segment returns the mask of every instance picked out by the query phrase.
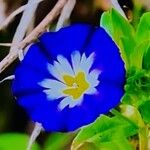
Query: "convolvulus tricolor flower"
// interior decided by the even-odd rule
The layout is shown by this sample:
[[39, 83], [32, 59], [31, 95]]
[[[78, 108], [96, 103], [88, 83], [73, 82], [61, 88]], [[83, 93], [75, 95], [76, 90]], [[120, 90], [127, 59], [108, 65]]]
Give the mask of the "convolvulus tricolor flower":
[[118, 105], [124, 92], [123, 88], [125, 79], [125, 72], [124, 63], [121, 58], [118, 48], [113, 41], [105, 31], [105, 30], [100, 27], [95, 27], [85, 24], [75, 24], [62, 29], [57, 32], [45, 32], [39, 39], [39, 41], [31, 46], [24, 59], [18, 66], [15, 72], [15, 79], [13, 82], [13, 92], [17, 99], [19, 104], [24, 107], [33, 121], [41, 123], [46, 131], [72, 131], [77, 129], [92, 122], [100, 115], [106, 113], [111, 109]]

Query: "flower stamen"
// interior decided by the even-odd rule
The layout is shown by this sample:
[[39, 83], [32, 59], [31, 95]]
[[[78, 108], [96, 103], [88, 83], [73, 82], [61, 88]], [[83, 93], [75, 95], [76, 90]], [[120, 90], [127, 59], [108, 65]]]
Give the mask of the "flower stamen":
[[63, 90], [63, 93], [67, 95], [72, 96], [74, 100], [79, 99], [89, 87], [89, 83], [86, 81], [86, 77], [84, 73], [85, 72], [80, 72], [74, 77], [73, 77], [69, 75], [64, 75], [63, 78], [66, 85], [68, 86], [67, 89]]

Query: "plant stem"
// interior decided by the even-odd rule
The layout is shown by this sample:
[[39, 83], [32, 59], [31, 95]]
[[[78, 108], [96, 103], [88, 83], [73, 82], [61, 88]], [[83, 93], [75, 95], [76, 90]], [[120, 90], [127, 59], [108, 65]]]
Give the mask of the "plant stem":
[[141, 128], [141, 130], [139, 132], [139, 150], [148, 150], [148, 129], [146, 125], [145, 127]]

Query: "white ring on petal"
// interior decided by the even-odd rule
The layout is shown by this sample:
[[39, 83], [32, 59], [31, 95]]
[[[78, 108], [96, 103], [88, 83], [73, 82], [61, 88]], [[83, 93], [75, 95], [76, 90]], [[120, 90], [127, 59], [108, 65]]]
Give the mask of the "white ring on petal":
[[[60, 55], [57, 56], [57, 60], [53, 64], [48, 64], [48, 68], [47, 66], [49, 72], [55, 79], [45, 79], [41, 82], [38, 84], [41, 86], [48, 89], [43, 90], [43, 91], [47, 96], [48, 100], [55, 100], [61, 98], [63, 98], [62, 99], [59, 104], [58, 107], [59, 110], [63, 110], [65, 107], [69, 106], [69, 108], [72, 108], [76, 106], [81, 104], [83, 100], [84, 94], [93, 95], [97, 94], [98, 92], [96, 88], [96, 86], [98, 86], [100, 82], [98, 79], [101, 72], [99, 71], [101, 70], [93, 69], [91, 72], [90, 70], [94, 62], [95, 54], [96, 53], [91, 53], [88, 58], [83, 52], [82, 56], [79, 51], [73, 51], [71, 55], [71, 62], [68, 61], [64, 56]], [[76, 77], [79, 72], [83, 72], [85, 74], [85, 78], [87, 82], [89, 85], [88, 89], [77, 99], [73, 99], [73, 96], [69, 95], [66, 95], [66, 94], [62, 92], [67, 89], [78, 88], [73, 86], [77, 83], [75, 83], [71, 86], [66, 85], [64, 79], [64, 75], [66, 75], [74, 78], [75, 77]]]
[[80, 55], [79, 51], [74, 51], [71, 55], [72, 64], [73, 68], [75, 74], [77, 74], [77, 73], [79, 70], [78, 71], [81, 59], [81, 53]]

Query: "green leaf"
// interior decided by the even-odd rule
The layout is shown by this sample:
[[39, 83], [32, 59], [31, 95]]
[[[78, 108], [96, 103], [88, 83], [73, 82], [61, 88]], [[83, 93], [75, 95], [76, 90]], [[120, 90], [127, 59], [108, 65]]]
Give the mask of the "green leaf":
[[[14, 133], [7, 133], [5, 134], [1, 134], [0, 137], [0, 150], [13, 150], [11, 149], [20, 150], [26, 150], [29, 139], [29, 137], [28, 136], [24, 134]], [[35, 143], [34, 143], [31, 150], [40, 150], [39, 145], [38, 145]]]
[[143, 119], [145, 122], [150, 124], [150, 100], [146, 100], [148, 101], [142, 102], [144, 103], [139, 106], [139, 110]]
[[[149, 47], [147, 48], [148, 50], [147, 49], [143, 58], [143, 68], [147, 70], [150, 70], [150, 44]], [[148, 42], [150, 43], [150, 41]]]
[[116, 139], [110, 142], [105, 142], [99, 143], [98, 147], [94, 144], [90, 142], [85, 142], [80, 145], [79, 146], [77, 149], [78, 150], [125, 150], [129, 149], [127, 150], [132, 150], [131, 146], [126, 138], [125, 138], [121, 136], [122, 137], [119, 137]]
[[134, 39], [135, 33], [134, 29], [133, 28], [129, 22], [123, 17], [114, 9], [109, 10], [111, 11], [104, 12], [101, 18], [100, 22], [100, 26], [104, 28], [109, 34], [109, 35], [113, 37], [118, 44], [120, 44], [120, 38], [124, 37]]
[[111, 11], [104, 12], [101, 18], [100, 23], [101, 27], [103, 27], [108, 33], [116, 43], [119, 47], [121, 52], [121, 54], [125, 62], [127, 70], [129, 68], [130, 60], [130, 55], [134, 49], [135, 45], [135, 41], [134, 36], [135, 36], [135, 32], [133, 28], [127, 20], [119, 14], [116, 10], [112, 9]]
[[146, 66], [147, 61], [149, 64], [150, 61], [148, 60], [146, 59], [149, 59], [150, 58], [146, 58], [145, 62], [144, 59], [144, 56], [147, 52], [149, 48], [150, 50], [150, 40], [147, 40], [143, 42], [139, 44], [138, 43], [130, 57], [130, 61], [131, 65], [129, 66], [134, 67], [138, 69], [142, 69], [143, 61], [146, 63], [145, 64]]
[[[145, 56], [150, 48], [150, 12], [147, 13], [144, 13], [140, 20], [140, 22], [137, 29], [135, 37], [136, 43], [136, 45], [130, 59], [131, 67], [135, 67], [139, 69], [142, 69], [143, 62], [144, 64], [144, 69], [148, 69], [150, 64], [149, 58]], [[130, 43], [127, 44], [130, 45]]]
[[66, 150], [67, 144], [68, 146], [69, 142], [70, 144], [74, 136], [74, 133], [54, 133], [50, 135], [46, 141], [44, 145], [44, 150], [61, 150], [59, 149], [63, 150]]
[[100, 148], [101, 146], [100, 150], [133, 150], [127, 139], [122, 136], [121, 137], [117, 137], [119, 138], [110, 142], [104, 142], [100, 144]]
[[141, 43], [147, 40], [150, 40], [150, 12], [146, 12], [148, 13], [144, 13], [140, 20], [140, 22], [137, 29], [136, 36], [136, 41], [137, 43]]
[[121, 110], [121, 114], [127, 118], [128, 120], [129, 118], [129, 122], [130, 121], [138, 126], [138, 128], [143, 128], [144, 124], [144, 122], [143, 121], [140, 113], [136, 107], [129, 105], [122, 105], [120, 106]]
[[93, 143], [91, 144], [99, 149], [107, 149], [109, 150], [109, 146], [112, 145], [111, 148], [111, 150], [116, 149], [116, 146], [118, 150], [124, 150], [123, 147], [130, 147], [129, 150], [132, 148], [128, 142], [125, 142], [126, 138], [136, 134], [137, 132], [137, 126], [135, 126], [129, 122], [125, 119], [118, 117], [114, 117], [110, 118], [106, 116], [102, 115], [104, 116], [99, 117], [95, 122], [81, 129], [81, 130], [74, 140], [72, 146], [72, 150], [79, 150], [81, 146], [86, 146], [87, 143]]
[[149, 98], [150, 100], [150, 72], [149, 70], [141, 69], [138, 70], [134, 68], [133, 68], [128, 72], [128, 76], [125, 87], [125, 95], [123, 96], [122, 101], [124, 104], [128, 104], [138, 107], [144, 102], [148, 100]]

